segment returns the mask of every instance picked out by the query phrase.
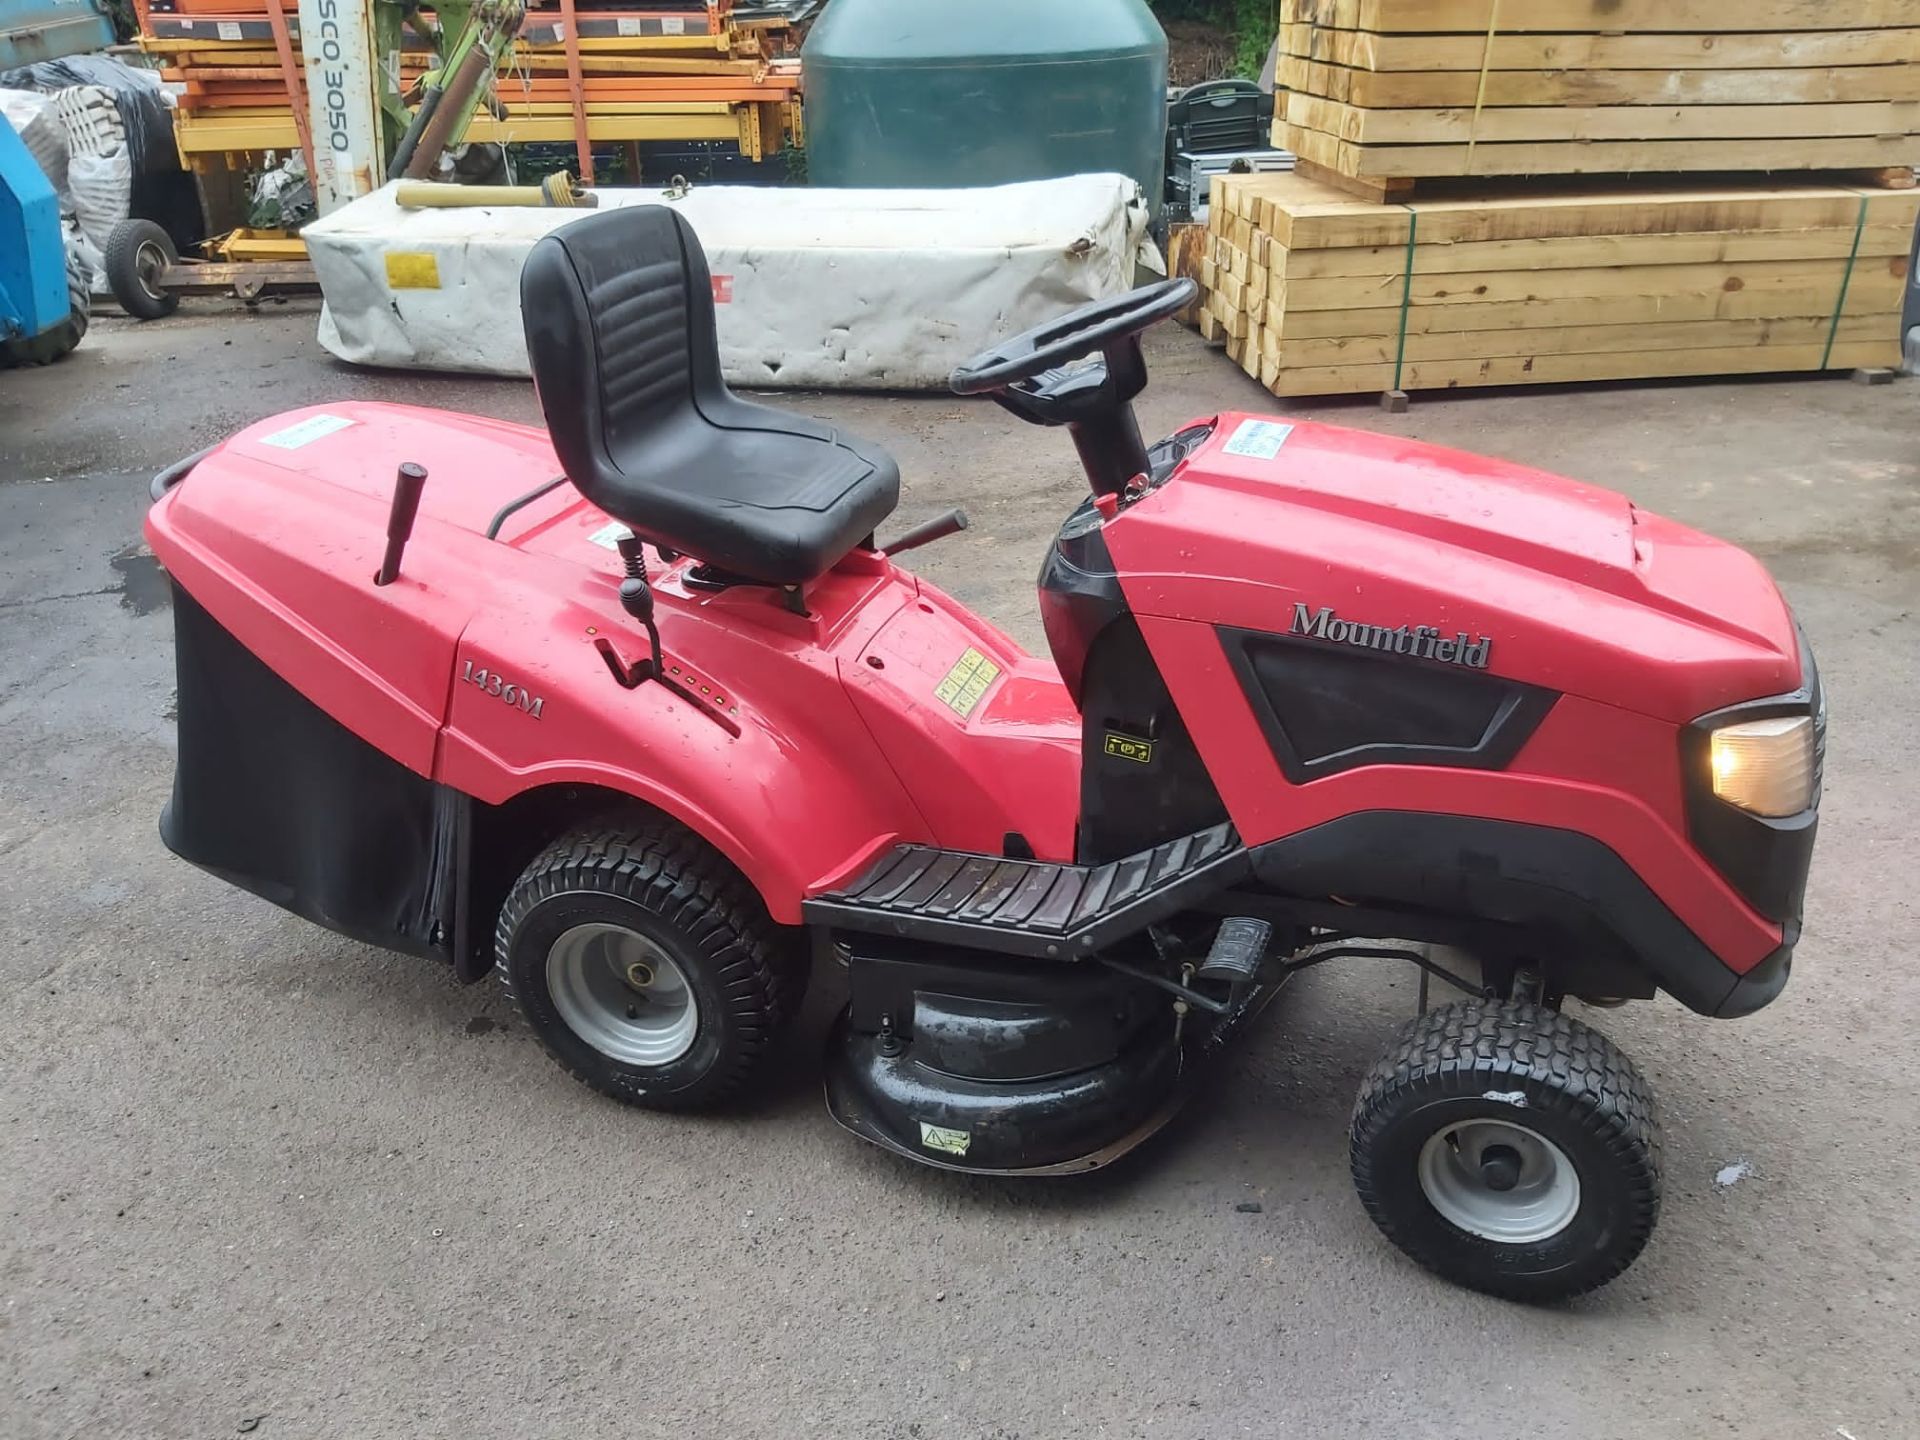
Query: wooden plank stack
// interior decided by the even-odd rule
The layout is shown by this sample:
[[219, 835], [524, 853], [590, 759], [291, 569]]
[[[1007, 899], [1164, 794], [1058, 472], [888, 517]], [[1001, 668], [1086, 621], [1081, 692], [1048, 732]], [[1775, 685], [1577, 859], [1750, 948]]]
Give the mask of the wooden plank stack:
[[1920, 4], [1913, 0], [1281, 0], [1281, 82], [1290, 88], [1273, 140], [1319, 168], [1380, 187], [1383, 199], [1417, 179], [1452, 176], [1767, 171], [1912, 166], [1920, 145]]
[[1909, 254], [1920, 203], [1912, 168], [1920, 146], [1920, 0], [1281, 0], [1281, 83], [1290, 89], [1273, 138], [1302, 157], [1295, 176], [1223, 176], [1199, 250], [1200, 329], [1274, 393], [1286, 396], [1519, 384], [1898, 367]]
[[1380, 204], [1299, 175], [1217, 177], [1199, 269], [1205, 294], [1199, 328], [1276, 395], [1303, 395], [1675, 376], [1892, 367], [1900, 363], [1899, 319], [1920, 192], [1818, 184], [1689, 188], [1685, 182], [1507, 186], [1460, 198]]

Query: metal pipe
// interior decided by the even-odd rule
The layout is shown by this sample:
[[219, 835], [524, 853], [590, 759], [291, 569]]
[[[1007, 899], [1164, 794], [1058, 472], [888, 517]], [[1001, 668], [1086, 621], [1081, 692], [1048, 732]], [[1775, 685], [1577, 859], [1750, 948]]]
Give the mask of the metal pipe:
[[590, 193], [574, 190], [570, 186], [496, 186], [466, 185], [414, 180], [400, 183], [394, 189], [394, 200], [399, 206], [410, 208], [526, 207], [595, 208], [598, 199]]

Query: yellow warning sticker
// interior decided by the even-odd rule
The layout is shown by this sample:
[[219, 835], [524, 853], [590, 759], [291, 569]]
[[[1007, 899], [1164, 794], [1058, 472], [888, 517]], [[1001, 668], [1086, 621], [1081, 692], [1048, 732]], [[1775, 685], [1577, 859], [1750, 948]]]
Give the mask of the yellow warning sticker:
[[935, 689], [935, 698], [963, 718], [969, 716], [987, 690], [1002, 671], [1000, 667], [975, 648], [969, 647]]
[[1151, 764], [1153, 749], [1153, 741], [1109, 731], [1105, 733], [1104, 752], [1107, 756], [1124, 759], [1144, 764]]
[[932, 1125], [920, 1120], [919, 1127], [922, 1145], [926, 1148], [962, 1157], [969, 1153], [971, 1132]]
[[386, 276], [391, 289], [441, 289], [436, 256], [429, 252], [388, 252], [385, 257]]

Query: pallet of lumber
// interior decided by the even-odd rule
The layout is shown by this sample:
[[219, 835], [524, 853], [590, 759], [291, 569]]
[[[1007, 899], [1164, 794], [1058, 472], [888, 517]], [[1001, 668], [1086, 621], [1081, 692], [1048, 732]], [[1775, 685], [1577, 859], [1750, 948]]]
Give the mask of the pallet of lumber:
[[1920, 192], [1828, 185], [1684, 188], [1677, 182], [1571, 189], [1512, 185], [1460, 199], [1380, 205], [1299, 175], [1217, 177], [1196, 268], [1203, 289], [1198, 328], [1276, 395], [1298, 396], [1519, 384], [1895, 367], [1901, 362], [1900, 319]]
[[1920, 3], [1911, 0], [1410, 0], [1281, 0], [1279, 81], [1288, 89], [1272, 138], [1321, 171], [1388, 188], [1436, 177], [1670, 172], [1681, 173], [1911, 167], [1920, 146]]

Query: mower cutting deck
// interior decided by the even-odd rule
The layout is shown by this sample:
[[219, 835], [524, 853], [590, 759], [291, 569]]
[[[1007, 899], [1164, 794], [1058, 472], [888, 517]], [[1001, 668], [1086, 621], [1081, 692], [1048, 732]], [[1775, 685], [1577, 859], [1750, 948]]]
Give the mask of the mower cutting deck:
[[1659, 1139], [1648, 1087], [1614, 1046], [1560, 1005], [1671, 995], [1701, 1015], [1745, 1015], [1787, 982], [1816, 822], [1825, 713], [1811, 656], [1774, 584], [1752, 558], [1592, 487], [1393, 438], [1227, 412], [1146, 447], [1130, 405], [1147, 380], [1138, 335], [1191, 299], [1186, 280], [1097, 303], [1008, 341], [956, 373], [953, 385], [1072, 436], [1092, 487], [1044, 559], [1039, 595], [1052, 657], [1035, 658], [895, 560], [965, 525], [950, 515], [881, 545], [899, 476], [885, 452], [820, 422], [740, 401], [719, 380], [710, 282], [697, 238], [664, 207], [595, 213], [539, 242], [521, 296], [546, 431], [389, 406], [345, 404], [269, 419], [159, 477], [147, 534], [177, 586], [180, 759], [162, 836], [183, 857], [349, 936], [449, 961], [465, 981], [496, 971], [555, 1060], [602, 1093], [649, 1108], [702, 1108], [734, 1098], [796, 1015], [815, 958], [844, 970], [848, 1001], [827, 1043], [828, 1106], [853, 1133], [932, 1165], [993, 1173], [1064, 1174], [1103, 1165], [1154, 1132], [1297, 970], [1346, 958], [1409, 961], [1438, 988], [1363, 1083], [1348, 1141], [1356, 1188], [1380, 1228], [1414, 1258], [1465, 1285], [1530, 1300], [1603, 1285], [1640, 1254], [1659, 1210]]

